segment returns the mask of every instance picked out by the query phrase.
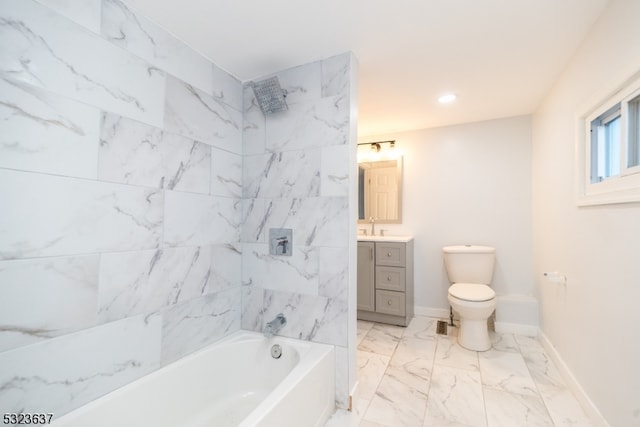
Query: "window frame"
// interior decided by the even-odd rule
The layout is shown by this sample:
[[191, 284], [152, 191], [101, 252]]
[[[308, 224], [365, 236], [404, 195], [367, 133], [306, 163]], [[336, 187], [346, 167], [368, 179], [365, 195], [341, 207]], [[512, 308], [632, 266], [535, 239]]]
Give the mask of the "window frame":
[[[625, 106], [627, 122], [624, 129], [626, 137], [627, 145], [622, 155], [623, 157], [623, 164], [626, 168], [620, 173], [629, 175], [633, 174], [640, 173], [640, 154], [636, 154], [639, 157], [637, 165], [629, 166], [629, 160], [630, 146], [629, 141], [634, 138], [638, 144], [635, 148], [636, 152], [640, 152], [640, 80], [638, 82], [639, 87], [626, 97], [623, 101]], [[638, 122], [636, 127], [630, 136], [628, 132], [630, 129], [629, 120], [632, 115], [630, 111], [631, 109], [631, 102], [636, 100], [637, 97], [638, 99], [636, 118]]]
[[[614, 85], [609, 85], [609, 90], [604, 89], [592, 97], [587, 108], [579, 109], [583, 113], [577, 114], [576, 127], [576, 164], [577, 206], [584, 206], [640, 202], [640, 164], [629, 167], [628, 163], [630, 151], [629, 138], [629, 124], [630, 102], [640, 95], [640, 71], [636, 71], [631, 77], [624, 79], [622, 84]], [[607, 177], [599, 181], [592, 182], [591, 176], [596, 159], [592, 154], [595, 144], [591, 136], [592, 123], [601, 118], [603, 122], [615, 115], [615, 108], [619, 103], [620, 119], [620, 127], [619, 157], [620, 165], [618, 174]]]
[[[621, 170], [621, 151], [622, 131], [624, 127], [624, 122], [622, 112], [622, 103], [618, 102], [611, 106], [608, 104], [591, 115], [586, 120], [587, 129], [589, 140], [589, 184], [595, 184], [617, 177]], [[620, 120], [620, 140], [616, 142], [618, 154], [618, 163], [617, 167], [618, 173], [602, 176], [598, 175], [599, 181], [594, 181], [594, 170], [599, 170], [601, 166], [608, 171], [610, 168], [610, 163], [607, 158], [602, 158], [611, 151], [602, 145], [609, 145], [612, 141], [607, 138], [607, 126], [619, 118]], [[592, 155], [597, 150], [597, 156]], [[599, 122], [595, 127], [594, 122]]]

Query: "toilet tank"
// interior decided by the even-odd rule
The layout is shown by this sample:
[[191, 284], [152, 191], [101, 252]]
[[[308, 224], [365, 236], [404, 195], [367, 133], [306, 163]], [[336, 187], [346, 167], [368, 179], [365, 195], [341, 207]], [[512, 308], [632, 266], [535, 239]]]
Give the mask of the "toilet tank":
[[477, 283], [490, 285], [494, 269], [495, 259], [495, 248], [487, 246], [463, 245], [461, 246], [449, 246], [443, 247], [443, 253], [445, 265], [450, 283]]

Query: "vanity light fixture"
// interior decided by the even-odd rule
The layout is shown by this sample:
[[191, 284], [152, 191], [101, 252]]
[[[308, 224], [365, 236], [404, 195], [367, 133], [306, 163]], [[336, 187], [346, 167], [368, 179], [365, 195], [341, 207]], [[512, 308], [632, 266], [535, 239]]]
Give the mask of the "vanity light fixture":
[[380, 152], [381, 148], [382, 148], [382, 144], [389, 144], [389, 148], [393, 149], [394, 147], [395, 149], [395, 140], [391, 140], [387, 141], [382, 141], [372, 142], [362, 143], [358, 143], [358, 146], [364, 146], [369, 145], [371, 150], [377, 153]]
[[457, 99], [457, 95], [453, 93], [449, 93], [443, 95], [438, 98], [438, 102], [442, 104], [448, 104], [456, 100]]

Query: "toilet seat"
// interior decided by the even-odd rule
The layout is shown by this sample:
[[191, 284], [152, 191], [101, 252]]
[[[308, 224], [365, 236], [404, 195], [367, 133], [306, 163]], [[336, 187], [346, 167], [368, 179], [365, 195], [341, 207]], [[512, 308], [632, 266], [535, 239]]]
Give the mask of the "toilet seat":
[[487, 285], [475, 283], [455, 283], [449, 287], [448, 293], [453, 297], [460, 300], [472, 302], [478, 302], [489, 301], [495, 298], [496, 295], [494, 290]]

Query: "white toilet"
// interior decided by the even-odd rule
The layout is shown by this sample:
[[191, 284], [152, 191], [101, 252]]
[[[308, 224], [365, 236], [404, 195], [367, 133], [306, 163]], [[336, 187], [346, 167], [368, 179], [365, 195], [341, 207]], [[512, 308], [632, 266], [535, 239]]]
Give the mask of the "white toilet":
[[458, 314], [460, 321], [460, 328], [458, 334], [458, 342], [462, 347], [476, 351], [485, 351], [491, 349], [487, 320], [496, 308], [496, 294], [490, 287], [495, 261], [495, 248], [486, 246], [447, 246], [443, 248], [443, 255], [448, 276], [451, 283], [448, 292], [448, 299], [454, 312]]

